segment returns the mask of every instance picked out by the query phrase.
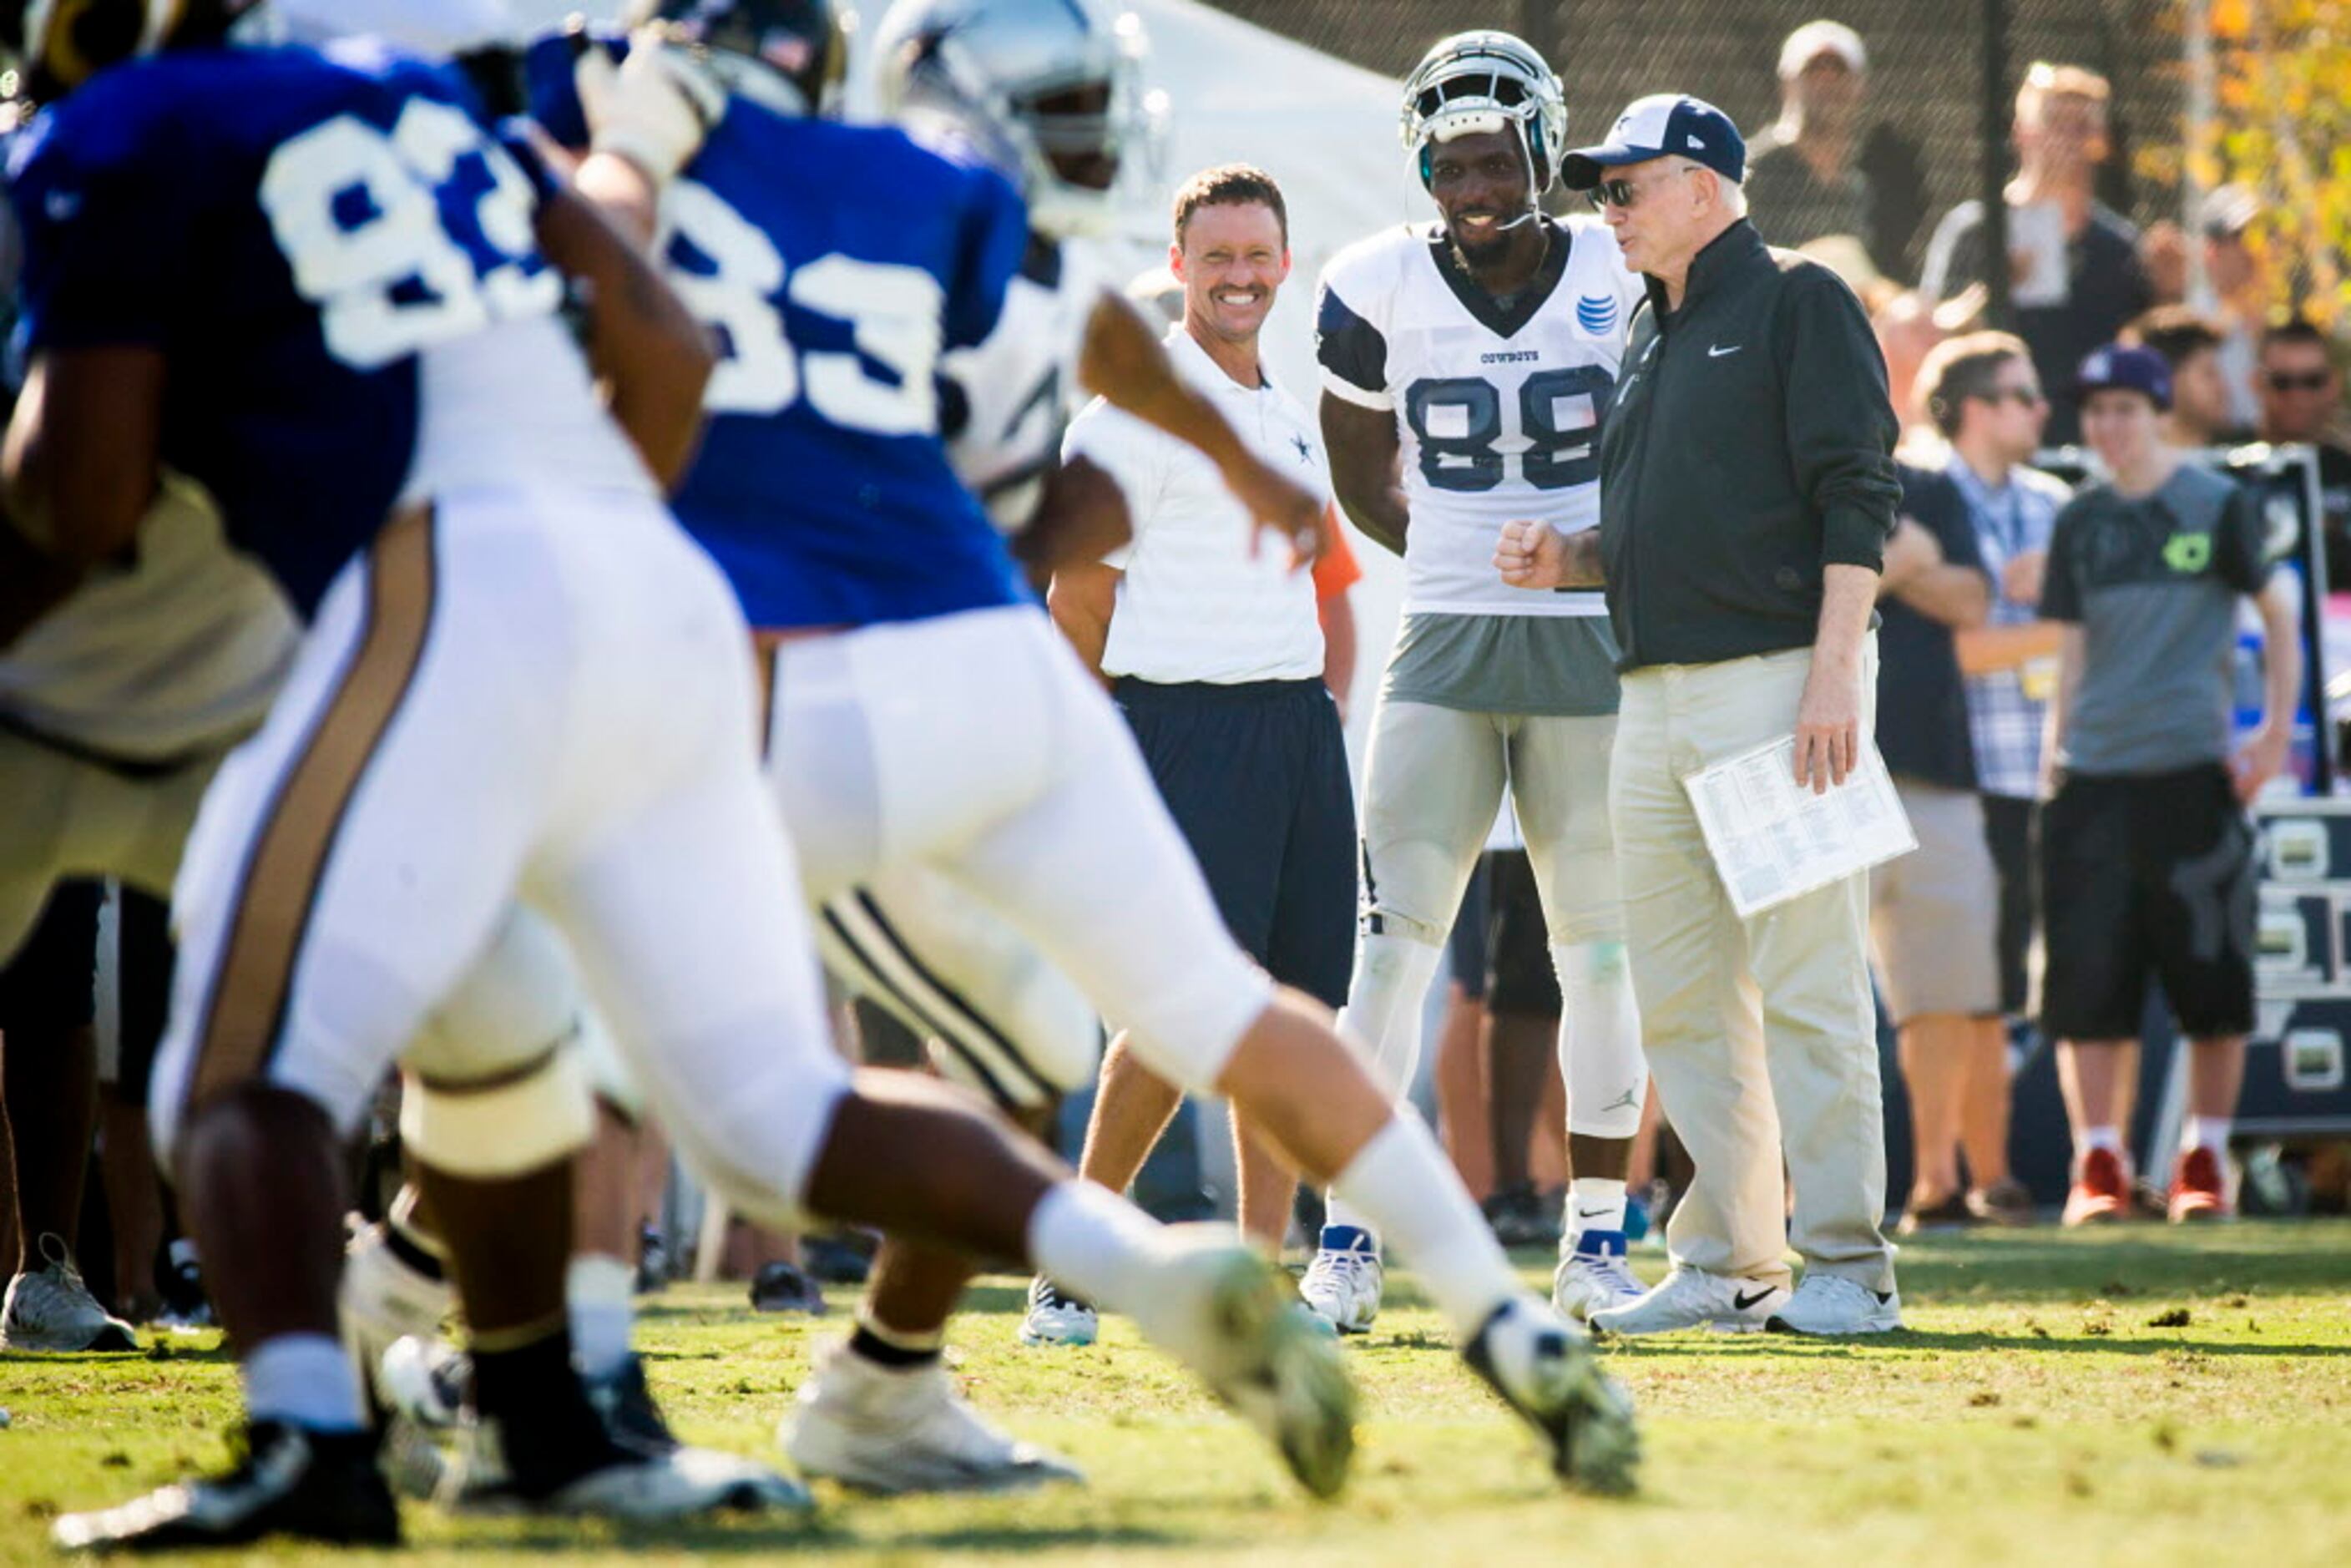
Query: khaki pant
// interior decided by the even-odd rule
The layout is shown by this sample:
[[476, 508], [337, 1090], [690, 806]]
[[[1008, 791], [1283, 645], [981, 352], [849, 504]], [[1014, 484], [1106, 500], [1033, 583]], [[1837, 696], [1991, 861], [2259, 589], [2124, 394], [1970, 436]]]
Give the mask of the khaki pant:
[[[1676, 1266], [1783, 1282], [1790, 1239], [1810, 1266], [1882, 1291], [1893, 1288], [1892, 1250], [1881, 1231], [1886, 1181], [1881, 1100], [1866, 946], [1867, 879], [1858, 873], [1742, 922], [1735, 915], [1709, 859], [1681, 779], [1691, 771], [1790, 734], [1812, 660], [1809, 648], [1712, 664], [1646, 668], [1625, 677], [1612, 775], [1612, 812], [1632, 972], [1649, 1061], [1664, 1110], [1694, 1161], [1696, 1175], [1667, 1230]], [[1865, 740], [1872, 731], [1876, 664], [1874, 639], [1864, 663]], [[1794, 1193], [1793, 1228], [1786, 1222], [1782, 1153]]]

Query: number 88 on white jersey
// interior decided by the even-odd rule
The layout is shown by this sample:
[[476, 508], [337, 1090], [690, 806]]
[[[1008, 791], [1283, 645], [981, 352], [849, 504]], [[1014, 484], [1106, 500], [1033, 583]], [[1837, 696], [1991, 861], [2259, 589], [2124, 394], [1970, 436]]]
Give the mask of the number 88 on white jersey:
[[1407, 614], [1604, 615], [1602, 594], [1518, 590], [1502, 584], [1491, 565], [1495, 538], [1503, 522], [1533, 517], [1569, 533], [1598, 524], [1598, 444], [1614, 396], [1630, 318], [1643, 293], [1604, 227], [1590, 220], [1546, 221], [1551, 247], [1534, 279], [1512, 299], [1499, 303], [1468, 277], [1435, 224], [1385, 230], [1343, 251], [1324, 269], [1318, 308], [1318, 350], [1326, 390], [1338, 399], [1396, 415], [1411, 527], [1407, 541]]

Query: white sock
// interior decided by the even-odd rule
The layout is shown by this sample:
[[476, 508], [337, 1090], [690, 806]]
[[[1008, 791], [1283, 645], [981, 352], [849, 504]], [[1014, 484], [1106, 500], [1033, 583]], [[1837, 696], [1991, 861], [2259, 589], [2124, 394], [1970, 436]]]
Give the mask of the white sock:
[[[1391, 933], [1365, 934], [1358, 943], [1355, 975], [1347, 1005], [1337, 1019], [1338, 1030], [1364, 1059], [1375, 1082], [1398, 1102], [1409, 1092], [1420, 1057], [1422, 1009], [1444, 950], [1438, 943]], [[1326, 1193], [1326, 1222], [1332, 1226], [1353, 1226], [1370, 1233], [1375, 1250], [1380, 1244], [1380, 1228], [1372, 1217], [1351, 1205], [1335, 1186]]]
[[1090, 1303], [1133, 1314], [1136, 1302], [1151, 1283], [1163, 1228], [1124, 1198], [1092, 1182], [1071, 1178], [1053, 1187], [1032, 1213], [1026, 1228], [1030, 1264], [1038, 1271]]
[[276, 1421], [322, 1432], [357, 1432], [366, 1426], [356, 1369], [343, 1346], [331, 1334], [291, 1333], [266, 1339], [244, 1358], [240, 1368], [247, 1413], [256, 1421]]
[[1621, 1233], [1625, 1229], [1626, 1212], [1626, 1183], [1622, 1180], [1593, 1177], [1577, 1177], [1571, 1180], [1562, 1230], [1572, 1239], [1587, 1230]]
[[2196, 1115], [2187, 1119], [2185, 1147], [2189, 1150], [2208, 1149], [2218, 1155], [2226, 1155], [2233, 1118]]
[[1362, 1147], [1333, 1184], [1333, 1193], [1345, 1193], [1354, 1209], [1374, 1218], [1412, 1268], [1426, 1291], [1464, 1339], [1477, 1332], [1498, 1307], [1524, 1293], [1501, 1249], [1418, 1114], [1403, 1109]]
[[566, 1275], [566, 1301], [574, 1360], [582, 1375], [591, 1380], [609, 1377], [620, 1372], [630, 1353], [633, 1317], [634, 1269], [616, 1257], [581, 1252], [570, 1260]]
[[2083, 1153], [2104, 1150], [2119, 1155], [2124, 1151], [2118, 1128], [2113, 1125], [2091, 1126], [2085, 1130], [2081, 1140]]

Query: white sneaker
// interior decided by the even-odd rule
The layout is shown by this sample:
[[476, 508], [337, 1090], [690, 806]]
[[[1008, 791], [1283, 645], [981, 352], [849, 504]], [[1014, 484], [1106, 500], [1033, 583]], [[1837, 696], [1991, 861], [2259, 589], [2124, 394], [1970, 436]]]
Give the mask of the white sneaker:
[[76, 1353], [134, 1351], [139, 1347], [131, 1326], [109, 1313], [88, 1289], [62, 1238], [45, 1231], [37, 1240], [45, 1267], [14, 1276], [0, 1309], [0, 1352]]
[[1768, 1319], [1790, 1301], [1792, 1293], [1784, 1287], [1752, 1279], [1713, 1274], [1693, 1269], [1677, 1268], [1660, 1284], [1632, 1302], [1595, 1312], [1588, 1320], [1593, 1331], [1612, 1335], [1636, 1336], [1705, 1328], [1724, 1332], [1747, 1333], [1762, 1331]]
[[1242, 1243], [1228, 1226], [1183, 1225], [1167, 1228], [1172, 1251], [1161, 1265], [1148, 1300], [1136, 1303], [1137, 1323], [1158, 1343], [1193, 1369], [1230, 1408], [1274, 1443], [1301, 1485], [1316, 1497], [1333, 1497], [1343, 1486], [1353, 1450], [1356, 1395], [1334, 1337], [1317, 1326], [1295, 1293], [1287, 1274]]
[[1823, 1336], [1840, 1336], [1896, 1332], [1903, 1327], [1897, 1291], [1876, 1291], [1847, 1277], [1808, 1270], [1786, 1302], [1771, 1312], [1766, 1324], [1771, 1332]]
[[447, 1282], [420, 1272], [393, 1252], [383, 1224], [364, 1226], [348, 1241], [338, 1294], [339, 1317], [343, 1343], [368, 1376], [376, 1400], [388, 1409], [401, 1411], [402, 1396], [416, 1390], [396, 1390], [386, 1382], [387, 1356], [402, 1340], [417, 1339], [416, 1358], [422, 1362], [426, 1345], [438, 1343], [442, 1323], [454, 1306], [454, 1290]]
[[1312, 1312], [1343, 1334], [1366, 1333], [1377, 1317], [1384, 1287], [1384, 1266], [1371, 1234], [1354, 1226], [1326, 1226], [1322, 1228], [1318, 1249], [1298, 1286], [1299, 1293]]
[[381, 1399], [389, 1413], [432, 1430], [446, 1431], [465, 1423], [471, 1379], [470, 1359], [465, 1353], [435, 1335], [403, 1335], [387, 1347], [373, 1367]]
[[1082, 1473], [1059, 1456], [1014, 1439], [993, 1427], [957, 1395], [944, 1366], [935, 1360], [910, 1368], [885, 1368], [852, 1351], [845, 1340], [828, 1350], [798, 1394], [798, 1409], [778, 1433], [779, 1444], [804, 1475], [830, 1477], [853, 1488], [886, 1495], [924, 1492], [1011, 1490], [1057, 1481], [1083, 1482]]
[[1099, 1332], [1099, 1317], [1095, 1307], [1062, 1291], [1041, 1275], [1031, 1280], [1028, 1310], [1019, 1333], [1019, 1343], [1032, 1346], [1084, 1346], [1095, 1343]]
[[1554, 1272], [1552, 1300], [1559, 1312], [1579, 1321], [1588, 1321], [1594, 1312], [1631, 1304], [1646, 1293], [1647, 1288], [1629, 1268], [1625, 1255], [1621, 1252], [1573, 1252], [1562, 1255]]
[[1463, 1353], [1468, 1363], [1550, 1445], [1554, 1473], [1583, 1490], [1619, 1496], [1635, 1490], [1640, 1455], [1638, 1437], [1630, 1395], [1600, 1370], [1588, 1336], [1530, 1299], [1508, 1302], [1495, 1312]]

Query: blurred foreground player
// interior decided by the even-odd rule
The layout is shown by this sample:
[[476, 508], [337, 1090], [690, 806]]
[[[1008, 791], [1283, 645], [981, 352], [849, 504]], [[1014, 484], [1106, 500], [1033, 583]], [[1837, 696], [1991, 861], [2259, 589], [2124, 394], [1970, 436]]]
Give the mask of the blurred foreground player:
[[[591, 341], [622, 396], [613, 411], [666, 470], [691, 446], [708, 359], [674, 299], [593, 214], [480, 128], [455, 78], [381, 53], [224, 47], [241, 5], [156, 3], [29, 12], [34, 89], [53, 102], [12, 172], [27, 237], [28, 393], [7, 445], [11, 497], [64, 583], [120, 547], [148, 505], [161, 454], [183, 455], [311, 627], [287, 691], [214, 783], [180, 882], [184, 959], [153, 1097], [159, 1154], [173, 1164], [247, 1387], [247, 1458], [231, 1474], [57, 1525], [69, 1548], [235, 1543], [275, 1533], [371, 1543], [398, 1538], [350, 1367], [332, 1337], [341, 1207], [336, 1140], [468, 963], [500, 936], [519, 889], [557, 916], [648, 1089], [699, 1167], [749, 1213], [858, 1219], [1090, 1278], [1180, 1348], [1315, 1479], [1335, 1484], [1349, 1439], [1343, 1374], [1283, 1316], [1281, 1289], [1242, 1248], [1183, 1242], [1012, 1142], [944, 1091], [903, 1080], [860, 1090], [829, 1051], [791, 886], [795, 867], [758, 785], [742, 621], [721, 579], [674, 528], [555, 317], [561, 269], [591, 283]], [[569, 1051], [515, 1059], [512, 1040], [448, 1042], [418, 1153], [475, 1337], [477, 1395], [502, 1440], [507, 1495], [524, 1506], [651, 1515], [723, 1501], [800, 1501], [787, 1482], [716, 1455], [631, 1456], [603, 1435], [569, 1366], [559, 1289], [569, 1237], [569, 1155], [585, 1132], [587, 1099]], [[116, 63], [139, 40], [162, 52]]]

